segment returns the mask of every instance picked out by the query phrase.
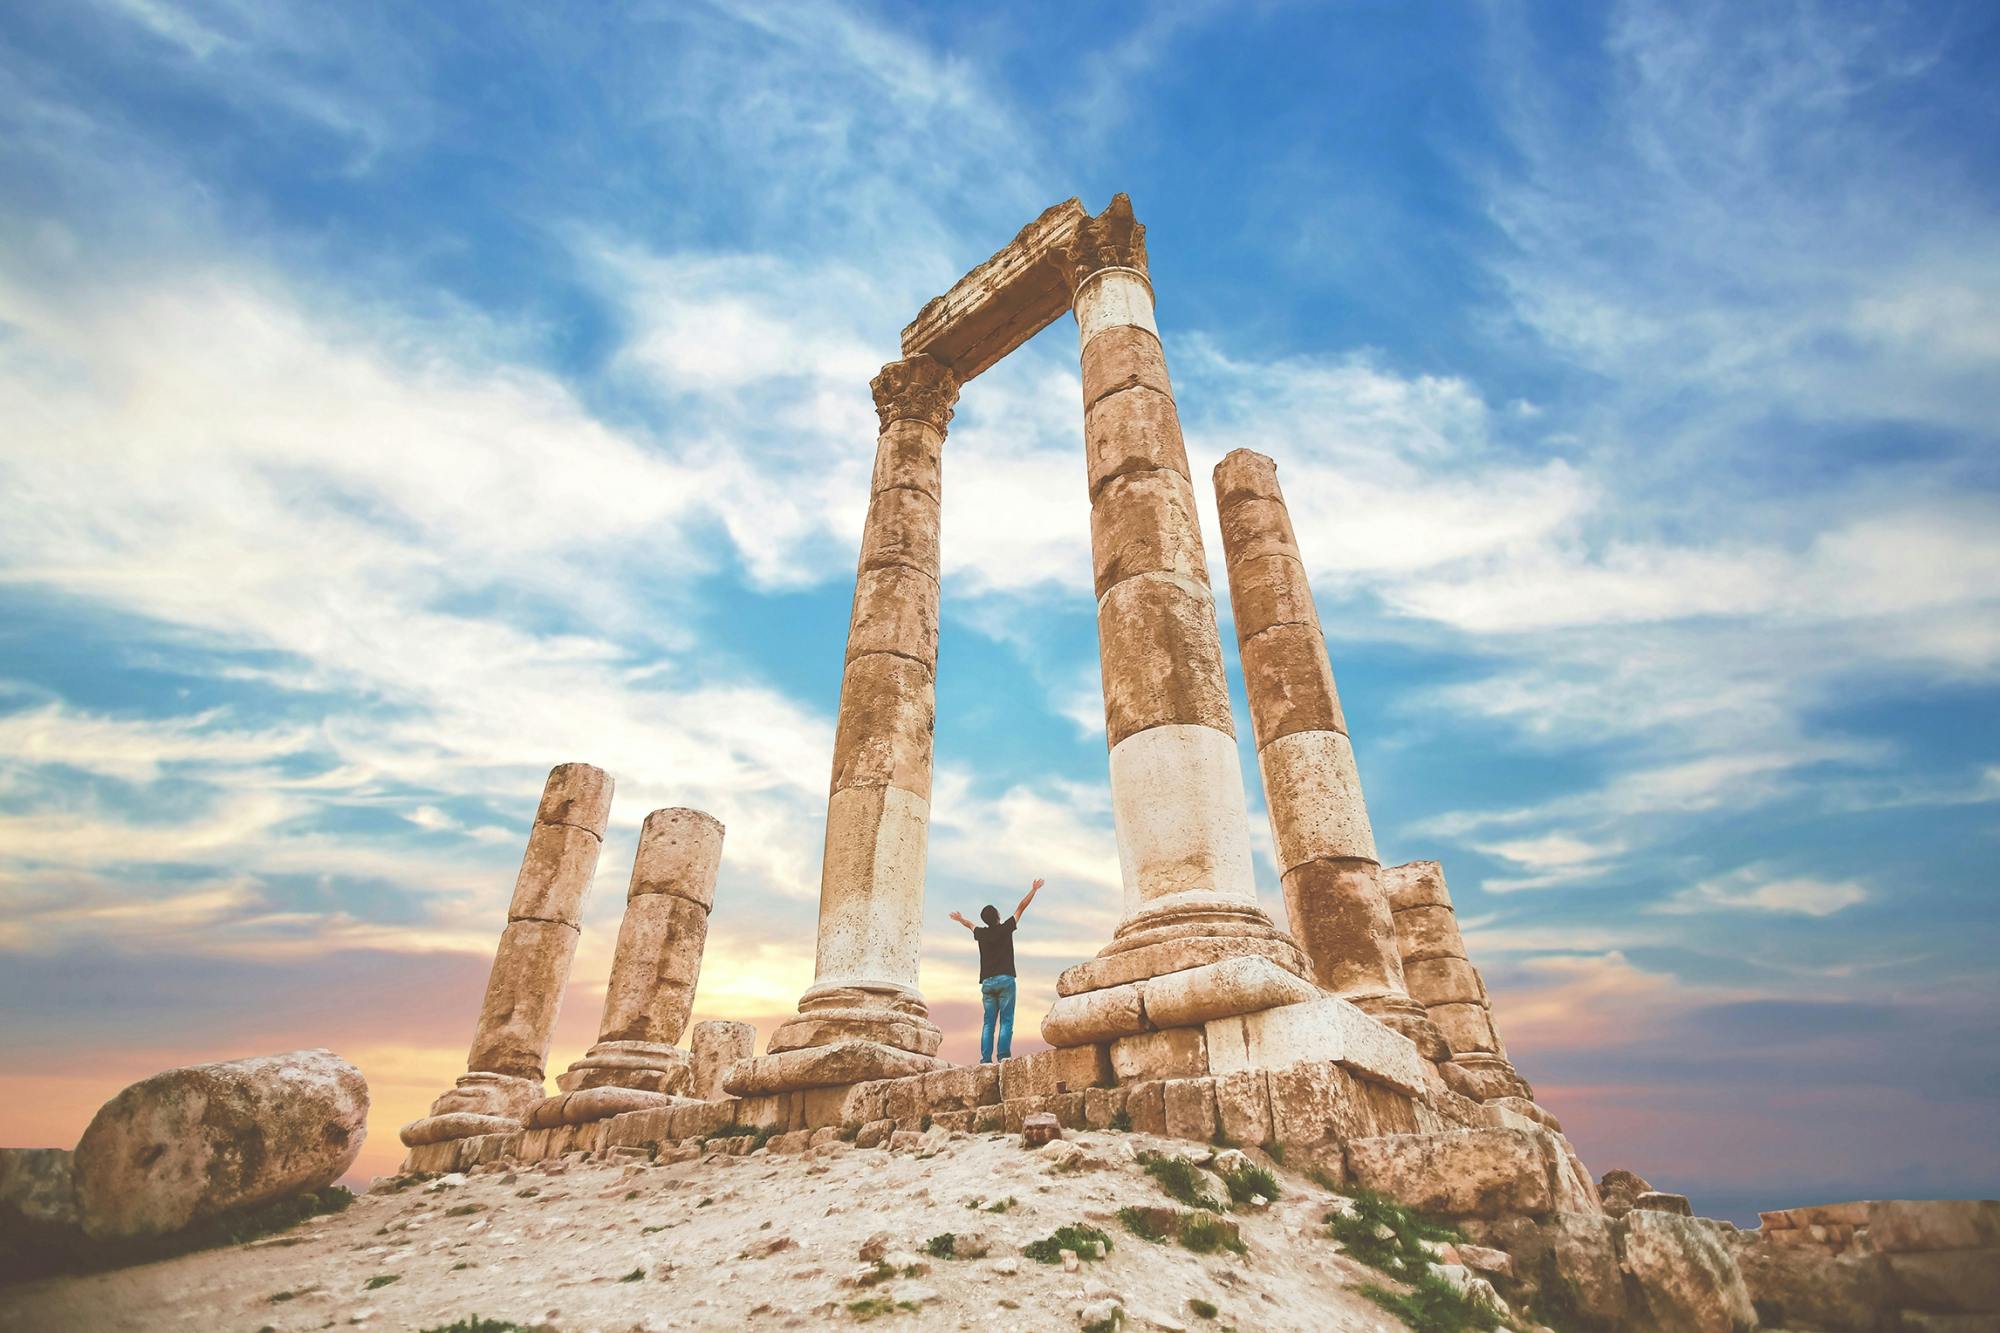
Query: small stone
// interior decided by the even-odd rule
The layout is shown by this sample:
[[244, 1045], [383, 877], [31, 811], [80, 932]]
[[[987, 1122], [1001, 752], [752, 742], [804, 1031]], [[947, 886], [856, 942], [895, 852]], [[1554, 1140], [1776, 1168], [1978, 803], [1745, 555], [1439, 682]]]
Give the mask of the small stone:
[[888, 1231], [878, 1231], [866, 1239], [860, 1248], [858, 1256], [862, 1261], [870, 1263], [880, 1261], [888, 1251], [894, 1239]]
[[883, 1146], [895, 1131], [895, 1123], [893, 1119], [881, 1119], [864, 1124], [858, 1132], [854, 1142], [858, 1148], [873, 1148]]
[[752, 1259], [764, 1258], [786, 1250], [797, 1248], [796, 1242], [787, 1235], [778, 1234], [754, 1242], [743, 1250], [742, 1257]]
[[890, 1134], [887, 1147], [892, 1151], [916, 1151], [924, 1148], [925, 1138], [923, 1133], [916, 1131], [895, 1130]]
[[940, 1293], [934, 1288], [920, 1283], [906, 1283], [894, 1289], [893, 1294], [898, 1303], [908, 1303], [920, 1305], [936, 1299]]
[[1075, 1273], [1081, 1268], [1077, 1251], [1069, 1249], [1061, 1249], [1060, 1254], [1061, 1265], [1065, 1273]]
[[953, 1251], [954, 1257], [962, 1259], [976, 1259], [986, 1257], [991, 1251], [991, 1241], [987, 1233], [980, 1231], [955, 1233]]
[[1456, 1261], [1477, 1272], [1497, 1275], [1506, 1278], [1513, 1276], [1513, 1264], [1511, 1256], [1502, 1251], [1464, 1243], [1460, 1243], [1452, 1247], [1456, 1255]]
[[932, 1268], [927, 1258], [912, 1251], [891, 1251], [882, 1256], [882, 1261], [906, 1277], [916, 1277], [928, 1275]]
[[1061, 1126], [1054, 1114], [1047, 1112], [1035, 1112], [1026, 1116], [1023, 1121], [1022, 1142], [1024, 1147], [1037, 1148], [1062, 1138]]
[[1006, 1276], [1013, 1276], [1019, 1273], [1019, 1259], [1010, 1256], [995, 1260], [991, 1266], [991, 1270], [997, 1275]]
[[1086, 1303], [1079, 1307], [1076, 1312], [1079, 1325], [1085, 1328], [1117, 1327], [1123, 1320], [1124, 1313], [1122, 1305], [1115, 1300], [1106, 1299]]

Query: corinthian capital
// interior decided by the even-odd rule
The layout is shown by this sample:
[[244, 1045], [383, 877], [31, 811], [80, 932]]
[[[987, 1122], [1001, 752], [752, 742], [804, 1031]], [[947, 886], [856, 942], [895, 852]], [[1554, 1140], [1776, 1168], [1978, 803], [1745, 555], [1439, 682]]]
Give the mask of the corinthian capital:
[[886, 364], [870, 383], [881, 424], [884, 429], [897, 420], [911, 419], [925, 422], [942, 432], [950, 420], [959, 389], [958, 382], [944, 365], [926, 353]]
[[1146, 272], [1145, 226], [1136, 220], [1128, 194], [1116, 194], [1103, 213], [1082, 223], [1074, 236], [1058, 257], [1072, 292], [1091, 274], [1110, 267], [1124, 267]]

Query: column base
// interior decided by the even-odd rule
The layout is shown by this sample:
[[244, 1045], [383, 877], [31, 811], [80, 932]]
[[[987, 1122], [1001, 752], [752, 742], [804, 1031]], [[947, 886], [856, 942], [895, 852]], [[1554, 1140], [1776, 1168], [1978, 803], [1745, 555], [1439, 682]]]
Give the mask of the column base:
[[1095, 959], [1065, 970], [1056, 980], [1059, 996], [1077, 995], [1240, 958], [1260, 957], [1297, 977], [1311, 981], [1312, 969], [1302, 950], [1255, 905], [1233, 897], [1206, 893], [1175, 895], [1148, 905], [1122, 923], [1113, 939]]
[[483, 1071], [471, 1071], [459, 1077], [454, 1087], [440, 1096], [433, 1104], [429, 1115], [402, 1128], [400, 1138], [409, 1147], [486, 1134], [516, 1132], [523, 1128], [528, 1113], [544, 1099], [545, 1091], [541, 1080]]
[[1420, 1055], [1434, 1064], [1441, 1065], [1453, 1058], [1449, 1043], [1422, 1003], [1403, 993], [1383, 990], [1357, 993], [1345, 993], [1341, 997], [1387, 1026], [1410, 1039], [1415, 1044]]
[[690, 1080], [689, 1054], [673, 1046], [636, 1040], [601, 1040], [555, 1081], [564, 1093], [597, 1088], [621, 1088], [663, 1094], [682, 1094]]
[[725, 1071], [721, 1082], [725, 1092], [736, 1097], [751, 1097], [909, 1076], [952, 1067], [948, 1061], [885, 1044], [861, 1040], [847, 1040], [821, 1046], [799, 1048], [735, 1061]]
[[814, 986], [800, 999], [798, 1016], [778, 1027], [766, 1047], [769, 1055], [823, 1048], [850, 1043], [873, 1044], [923, 1057], [934, 1057], [942, 1042], [942, 1032], [929, 1020], [924, 998], [913, 989], [888, 983]]
[[652, 1110], [682, 1104], [692, 1104], [692, 1100], [667, 1093], [617, 1086], [595, 1086], [568, 1092], [544, 1100], [529, 1113], [526, 1126], [531, 1130], [592, 1123], [632, 1111]]
[[1516, 1097], [1531, 1102], [1535, 1097], [1532, 1088], [1504, 1056], [1483, 1052], [1466, 1052], [1453, 1055], [1450, 1061], [1439, 1065], [1440, 1073], [1448, 1087], [1461, 1095], [1482, 1103]]
[[1089, 991], [1060, 995], [1042, 1022], [1042, 1036], [1054, 1047], [1088, 1045], [1170, 1028], [1197, 1026], [1215, 1020], [1306, 1002], [1324, 996], [1317, 986], [1267, 956], [1241, 956]]

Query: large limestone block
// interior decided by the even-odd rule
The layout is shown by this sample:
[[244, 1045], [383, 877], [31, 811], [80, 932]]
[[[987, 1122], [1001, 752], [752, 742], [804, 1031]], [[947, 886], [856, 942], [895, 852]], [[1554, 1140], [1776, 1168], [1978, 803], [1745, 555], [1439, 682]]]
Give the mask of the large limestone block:
[[1487, 999], [1481, 979], [1476, 969], [1464, 959], [1450, 958], [1436, 958], [1406, 964], [1404, 969], [1408, 992], [1413, 998], [1428, 1006], [1456, 1003], [1485, 1004]]
[[1280, 498], [1246, 498], [1224, 504], [1218, 516], [1227, 560], [1232, 566], [1277, 555], [1299, 560], [1301, 556], [1287, 508]]
[[1555, 1163], [1560, 1151], [1553, 1135], [1544, 1130], [1481, 1128], [1433, 1134], [1395, 1134], [1358, 1139], [1346, 1145], [1349, 1174], [1355, 1182], [1395, 1198], [1412, 1207], [1450, 1217], [1496, 1218], [1514, 1214], [1541, 1215], [1556, 1211]]
[[538, 1082], [544, 1077], [548, 1046], [580, 934], [575, 926], [550, 921], [522, 920], [508, 923], [498, 944], [467, 1065], [469, 1070], [493, 1072]]
[[570, 824], [536, 822], [531, 832], [509, 908], [509, 920], [529, 919], [558, 922], [575, 928], [579, 923], [582, 904], [598, 862], [602, 844], [599, 834]]
[[837, 724], [831, 793], [857, 787], [892, 785], [928, 801], [931, 789], [934, 718], [933, 672], [929, 666], [901, 656], [879, 652], [848, 662], [843, 677]]
[[902, 565], [867, 571], [858, 576], [846, 647], [848, 662], [871, 653], [896, 654], [933, 667], [937, 657], [939, 589], [937, 582], [927, 575]]
[[934, 1112], [976, 1109], [981, 1106], [997, 1104], [1003, 1099], [1000, 1068], [992, 1063], [939, 1070], [922, 1077], [922, 1098], [926, 1109]]
[[1101, 600], [1098, 615], [1101, 671], [1106, 710], [1107, 742], [1113, 747], [1141, 730], [1166, 725], [1201, 725], [1235, 736], [1212, 598], [1204, 585], [1157, 575], [1132, 577], [1110, 589]]
[[537, 823], [556, 823], [573, 825], [601, 837], [607, 824], [615, 784], [610, 775], [603, 770], [584, 763], [566, 763], [554, 767], [547, 778], [536, 816]]
[[1267, 555], [1230, 561], [1228, 568], [1229, 586], [1238, 640], [1253, 637], [1280, 624], [1303, 624], [1319, 632], [1320, 622], [1302, 561], [1288, 555]]
[[1887, 1200], [1855, 1205], [1862, 1213], [1856, 1224], [1868, 1226], [1871, 1243], [1883, 1252], [2000, 1248], [2000, 1200], [1949, 1200], [1931, 1201]]
[[1000, 1093], [1004, 1100], [1049, 1096], [1114, 1085], [1116, 1079], [1107, 1048], [1099, 1043], [1073, 1047], [1048, 1049], [1000, 1062]]
[[829, 1045], [796, 1049], [735, 1062], [724, 1072], [723, 1085], [727, 1093], [742, 1098], [762, 1097], [799, 1090], [923, 1074], [945, 1066], [945, 1061], [869, 1041], [848, 1041]]
[[829, 800], [821, 884], [821, 908], [816, 957], [816, 978], [826, 986], [882, 980], [916, 986], [921, 939], [922, 889], [928, 826], [928, 801], [897, 786], [862, 786], [837, 791]]
[[627, 897], [655, 894], [673, 895], [693, 903], [706, 912], [713, 906], [716, 879], [725, 835], [724, 824], [704, 812], [680, 806], [652, 811], [643, 822]]
[[[1308, 1147], [1328, 1142], [1343, 1143], [1376, 1133], [1358, 1078], [1330, 1060], [1293, 1065], [1264, 1074], [1269, 1094], [1273, 1139], [1287, 1147]], [[1343, 1161], [1339, 1174], [1346, 1173]]]
[[1204, 1142], [1213, 1141], [1218, 1129], [1214, 1081], [1205, 1077], [1166, 1079], [1162, 1083], [1166, 1132], [1169, 1137]]
[[1092, 504], [1091, 533], [1096, 594], [1100, 596], [1126, 579], [1142, 574], [1165, 573], [1192, 584], [1207, 586], [1207, 569], [1192, 486], [1180, 473], [1164, 469], [1126, 473], [1107, 482]]
[[1453, 909], [1448, 906], [1418, 906], [1394, 910], [1393, 919], [1405, 968], [1413, 963], [1441, 957], [1466, 958], [1465, 949]]
[[1119, 854], [1126, 917], [1173, 894], [1208, 895], [1250, 904], [1256, 903], [1253, 865], [1244, 814], [1245, 797], [1241, 769], [1232, 735], [1208, 724], [1172, 724], [1152, 727], [1114, 742], [1109, 757], [1115, 838]]
[[[1147, 1020], [1156, 1028], [1192, 1027], [1235, 1015], [1250, 1015], [1314, 999], [1319, 993], [1316, 987], [1266, 957], [1251, 955], [1155, 978], [1143, 984]], [[1211, 1064], [1214, 1068], [1214, 1036], [1210, 1035]], [[1242, 1066], [1223, 1066], [1218, 1072]]]
[[1257, 744], [1261, 749], [1277, 739], [1303, 731], [1346, 732], [1346, 724], [1338, 699], [1325, 644], [1317, 624], [1278, 624], [1240, 643], [1240, 655], [1247, 694], [1251, 702]]
[[[1259, 764], [1271, 813], [1280, 873], [1319, 859], [1379, 861], [1350, 739], [1339, 731], [1299, 731], [1273, 740], [1259, 751]], [[1384, 938], [1393, 945], [1394, 931], [1387, 899], [1374, 880], [1367, 885], [1369, 897], [1377, 902]]]
[[1041, 1027], [1042, 1038], [1054, 1047], [1067, 1048], [1105, 1042], [1147, 1031], [1140, 983], [1130, 982], [1084, 993], [1060, 996], [1044, 1017]]
[[1260, 1070], [1242, 1070], [1213, 1078], [1217, 1116], [1222, 1133], [1237, 1143], [1259, 1145], [1272, 1141], [1274, 1137], [1272, 1107], [1267, 1072]]
[[1174, 400], [1168, 395], [1147, 387], [1135, 387], [1108, 395], [1086, 408], [1084, 431], [1090, 495], [1093, 501], [1112, 478], [1134, 472], [1164, 469], [1191, 477]]
[[672, 894], [643, 894], [629, 900], [620, 927], [615, 954], [620, 962], [609, 978], [599, 1040], [640, 1041], [670, 1046], [678, 1041], [691, 1010], [699, 976], [708, 924], [708, 911], [700, 903]]
[[1138, 328], [1158, 337], [1152, 289], [1146, 275], [1132, 267], [1101, 268], [1078, 283], [1073, 300], [1073, 310], [1078, 324], [1080, 346], [1086, 353], [1099, 336], [1120, 328]]
[[1171, 386], [1160, 340], [1152, 330], [1135, 324], [1121, 324], [1106, 328], [1082, 348], [1081, 373], [1085, 409], [1110, 394], [1134, 387], [1144, 387], [1171, 397]]
[[1119, 1039], [1110, 1044], [1111, 1063], [1120, 1084], [1156, 1079], [1173, 1079], [1198, 1077], [1209, 1073], [1205, 1035], [1201, 1028], [1176, 1028]]
[[1448, 909], [1452, 906], [1440, 862], [1432, 860], [1412, 862], [1384, 868], [1383, 885], [1393, 910], [1398, 912], [1417, 907], [1443, 907]]
[[1670, 1333], [1736, 1333], [1757, 1327], [1759, 1321], [1740, 1271], [1712, 1223], [1655, 1211], [1634, 1211], [1618, 1223], [1621, 1264], [1640, 1289], [1653, 1319], [1649, 1326]]
[[1516, 1274], [1540, 1281], [1546, 1294], [1553, 1279], [1567, 1284], [1579, 1315], [1608, 1327], [1623, 1328], [1630, 1311], [1624, 1273], [1620, 1265], [1613, 1220], [1598, 1213], [1559, 1212], [1547, 1218], [1509, 1217], [1491, 1221], [1469, 1219], [1461, 1224], [1476, 1242], [1508, 1253]]
[[938, 498], [919, 490], [897, 488], [875, 492], [871, 499], [862, 537], [857, 574], [890, 567], [906, 567], [936, 580], [940, 572], [940, 506]]
[[368, 1086], [358, 1070], [327, 1049], [316, 1049], [167, 1070], [126, 1088], [99, 1110], [77, 1145], [74, 1162], [78, 1205], [84, 1231], [99, 1239], [172, 1233], [198, 1220], [330, 1185], [349, 1169], [367, 1136]]
[[1394, 920], [1376, 887], [1377, 864], [1371, 859], [1320, 859], [1293, 867], [1282, 875], [1281, 884], [1292, 933], [1311, 960], [1317, 981], [1325, 988], [1343, 995], [1402, 990], [1404, 971], [1398, 951]]
[[1412, 1098], [1425, 1096], [1426, 1067], [1412, 1042], [1336, 996], [1318, 996], [1302, 1002], [1213, 1021], [1206, 1025], [1209, 1067], [1217, 1075], [1240, 1069], [1275, 1070], [1306, 1062], [1335, 1061], [1363, 1079], [1387, 1085]]
[[905, 418], [890, 423], [878, 436], [876, 459], [871, 484], [871, 494], [892, 489], [912, 489], [937, 499], [941, 498], [941, 461], [942, 433], [926, 422]]
[[[1236, 936], [1172, 938], [1111, 953], [1064, 970], [1057, 978], [1058, 996], [1079, 995], [1254, 953], [1297, 969], [1301, 953], [1290, 940], [1275, 936], [1264, 938]], [[1128, 1030], [1142, 1030], [1143, 1024]]]

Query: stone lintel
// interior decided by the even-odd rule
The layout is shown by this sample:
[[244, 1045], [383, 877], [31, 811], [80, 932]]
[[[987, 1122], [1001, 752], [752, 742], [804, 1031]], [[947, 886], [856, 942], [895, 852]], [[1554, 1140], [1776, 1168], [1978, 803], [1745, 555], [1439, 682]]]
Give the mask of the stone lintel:
[[906, 358], [926, 353], [946, 365], [961, 385], [986, 370], [1070, 310], [1071, 290], [1055, 257], [1073, 238], [1088, 216], [1077, 198], [1071, 198], [1048, 209], [1022, 229], [1011, 242], [958, 280], [946, 293], [928, 302], [901, 334], [901, 348]]

